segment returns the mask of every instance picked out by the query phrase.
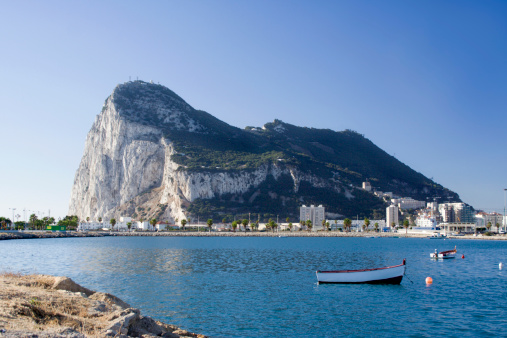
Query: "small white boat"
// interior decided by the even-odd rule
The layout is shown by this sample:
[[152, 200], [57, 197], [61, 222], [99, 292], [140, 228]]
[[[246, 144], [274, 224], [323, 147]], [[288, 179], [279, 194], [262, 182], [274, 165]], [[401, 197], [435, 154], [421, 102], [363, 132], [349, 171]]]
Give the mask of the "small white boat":
[[437, 252], [436, 248], [434, 253], [430, 253], [430, 257], [434, 259], [450, 259], [455, 258], [455, 256], [457, 252], [456, 245], [455, 248], [453, 250], [449, 250], [440, 252]]
[[428, 238], [433, 239], [445, 239], [446, 237], [446, 235], [436, 232], [434, 233], [432, 233], [430, 237], [429, 235]]
[[358, 284], [356, 283], [375, 284], [400, 284], [405, 272], [406, 261], [405, 260], [399, 265], [379, 268], [358, 270], [321, 271], [316, 271], [317, 277], [319, 283], [351, 283]]

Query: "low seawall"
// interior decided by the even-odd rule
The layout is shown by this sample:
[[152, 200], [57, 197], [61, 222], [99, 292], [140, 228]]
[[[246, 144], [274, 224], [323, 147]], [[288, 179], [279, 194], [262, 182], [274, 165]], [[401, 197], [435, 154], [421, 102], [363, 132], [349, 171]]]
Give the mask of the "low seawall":
[[[81, 237], [131, 236], [146, 237], [162, 236], [169, 237], [372, 237], [423, 238], [427, 238], [430, 234], [416, 233], [408, 233], [400, 232], [396, 233], [360, 232], [319, 231], [317, 232], [297, 231], [293, 232], [284, 231], [276, 232], [220, 232], [176, 231], [138, 232], [94, 231], [83, 232], [71, 231], [62, 232], [38, 231], [0, 231], [0, 240], [42, 238], [58, 238]], [[448, 239], [470, 239], [493, 240], [507, 240], [507, 235], [482, 236], [466, 235], [464, 236], [449, 236]]]

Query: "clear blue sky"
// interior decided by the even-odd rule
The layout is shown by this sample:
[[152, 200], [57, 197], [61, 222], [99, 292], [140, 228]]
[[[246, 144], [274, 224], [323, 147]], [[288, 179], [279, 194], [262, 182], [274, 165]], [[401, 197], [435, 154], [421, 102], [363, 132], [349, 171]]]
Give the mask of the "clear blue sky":
[[507, 174], [506, 138], [507, 112], [507, 1], [225, 1], [5, 1], [0, 12], [0, 113], [1, 120], [0, 215], [12, 217], [11, 207], [23, 217], [23, 208], [62, 218], [67, 213], [72, 183], [82, 155], [86, 136], [104, 101], [117, 84], [133, 79], [152, 80], [169, 87], [195, 108], [204, 110], [236, 127], [260, 126], [277, 118], [295, 125], [337, 130], [352, 129], [363, 134], [380, 147], [417, 171], [458, 193], [463, 200], [476, 208], [503, 211]]

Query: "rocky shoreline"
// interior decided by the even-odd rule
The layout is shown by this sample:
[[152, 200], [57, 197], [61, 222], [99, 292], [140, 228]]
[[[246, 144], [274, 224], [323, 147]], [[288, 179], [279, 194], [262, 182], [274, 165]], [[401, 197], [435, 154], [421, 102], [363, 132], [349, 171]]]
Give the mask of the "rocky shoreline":
[[0, 276], [0, 337], [72, 337], [76, 338], [91, 337], [159, 337], [176, 338], [181, 337], [206, 338], [206, 336], [189, 332], [142, 315], [139, 309], [134, 308], [120, 299], [110, 294], [92, 291], [77, 284], [67, 277], [58, 277], [43, 275], [23, 275], [3, 272]]
[[[0, 240], [40, 238], [57, 238], [80, 237], [94, 237], [127, 236], [152, 237], [156, 236], [169, 237], [376, 237], [423, 238], [427, 238], [430, 234], [403, 232], [394, 233], [360, 232], [348, 232], [326, 231], [312, 232], [302, 231], [290, 232], [286, 231], [276, 232], [211, 232], [172, 231], [150, 232], [123, 232], [91, 231], [85, 232], [69, 231], [65, 232], [37, 231], [12, 231], [8, 232], [0, 232]], [[455, 236], [448, 236], [449, 239], [470, 239], [493, 240], [507, 240], [507, 235], [497, 235], [490, 236], [485, 236], [481, 235], [475, 236], [471, 235]]]

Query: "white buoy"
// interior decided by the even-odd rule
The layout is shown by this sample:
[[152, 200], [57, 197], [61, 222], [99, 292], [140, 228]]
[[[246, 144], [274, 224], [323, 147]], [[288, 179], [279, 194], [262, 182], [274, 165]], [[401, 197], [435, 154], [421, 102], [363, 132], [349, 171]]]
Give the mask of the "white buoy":
[[499, 270], [502, 270], [503, 266], [502, 262], [500, 262], [499, 265]]

